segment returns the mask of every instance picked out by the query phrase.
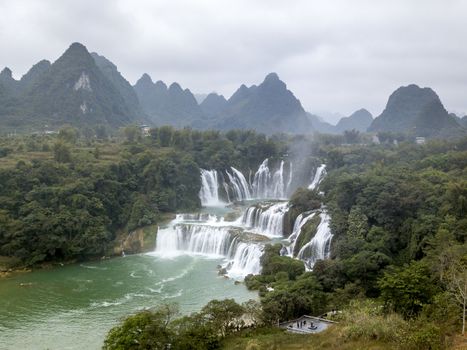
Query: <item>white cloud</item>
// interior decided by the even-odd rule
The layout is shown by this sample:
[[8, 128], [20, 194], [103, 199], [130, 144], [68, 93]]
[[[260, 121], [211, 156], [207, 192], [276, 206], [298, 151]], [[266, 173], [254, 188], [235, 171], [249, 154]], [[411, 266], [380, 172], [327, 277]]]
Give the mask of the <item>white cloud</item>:
[[156, 80], [176, 81], [196, 92], [218, 91], [228, 96], [242, 83], [258, 84], [270, 70], [277, 72], [308, 110], [331, 110], [348, 114], [363, 106], [376, 114], [380, 113], [390, 93], [400, 85], [415, 83], [433, 88], [449, 110], [467, 112], [467, 47], [465, 43], [467, 36], [467, 2], [462, 0], [389, 0], [377, 1], [365, 0], [297, 1], [259, 0], [170, 0], [162, 1], [138, 0], [100, 1], [43, 0], [0, 1], [0, 64], [11, 68], [16, 77], [20, 77], [36, 62], [44, 58], [55, 61], [71, 42], [78, 41], [112, 60], [132, 83], [145, 71]]

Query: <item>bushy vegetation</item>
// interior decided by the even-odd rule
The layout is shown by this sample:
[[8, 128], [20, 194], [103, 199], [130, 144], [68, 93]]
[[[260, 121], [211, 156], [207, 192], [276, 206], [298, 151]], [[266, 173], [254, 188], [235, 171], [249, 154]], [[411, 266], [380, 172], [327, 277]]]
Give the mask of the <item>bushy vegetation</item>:
[[108, 139], [104, 130], [88, 130], [81, 135], [74, 128], [65, 127], [56, 135], [35, 135], [0, 139], [0, 148], [3, 152], [0, 161], [0, 256], [12, 257], [22, 265], [32, 265], [44, 262], [83, 259], [105, 255], [113, 245], [117, 230], [130, 231], [140, 227], [157, 223], [163, 214], [180, 210], [192, 210], [200, 207], [198, 195], [200, 188], [199, 168], [213, 168], [222, 169], [232, 165], [245, 169], [256, 167], [265, 157], [276, 157], [283, 149], [283, 144], [252, 132], [232, 131], [226, 134], [213, 131], [199, 132], [188, 129], [177, 130], [167, 127], [151, 130], [150, 137], [142, 137], [139, 129], [134, 127], [125, 128], [120, 138]]
[[[466, 303], [467, 267], [467, 245], [465, 241], [467, 230], [467, 183], [467, 141], [454, 143], [433, 142], [421, 147], [403, 143], [398, 146], [356, 146], [338, 147], [326, 145], [320, 148], [320, 155], [327, 160], [329, 172], [319, 189], [325, 193], [321, 199], [317, 192], [300, 189], [291, 198], [291, 221], [301, 212], [318, 209], [317, 201], [322, 200], [330, 214], [332, 230], [334, 234], [331, 259], [317, 262], [312, 272], [292, 273], [290, 258], [279, 256], [280, 246], [268, 247], [262, 259], [263, 271], [260, 276], [248, 276], [245, 281], [248, 288], [259, 290], [263, 309], [270, 317], [269, 322], [291, 319], [306, 314], [318, 315], [332, 309], [347, 310], [342, 319], [341, 337], [353, 340], [375, 340], [402, 349], [434, 349], [447, 347], [447, 337], [461, 330]], [[348, 305], [362, 299], [361, 307]], [[373, 300], [370, 308], [364, 300]]]
[[232, 298], [223, 300], [212, 300], [202, 308], [200, 312], [178, 318], [178, 309], [176, 305], [164, 305], [154, 310], [145, 310], [134, 315], [128, 317], [110, 331], [105, 339], [104, 350], [131, 349], [144, 349], [203, 350], [219, 349], [221, 340], [230, 335], [260, 322], [260, 309], [256, 302], [251, 300], [241, 305], [237, 304]]

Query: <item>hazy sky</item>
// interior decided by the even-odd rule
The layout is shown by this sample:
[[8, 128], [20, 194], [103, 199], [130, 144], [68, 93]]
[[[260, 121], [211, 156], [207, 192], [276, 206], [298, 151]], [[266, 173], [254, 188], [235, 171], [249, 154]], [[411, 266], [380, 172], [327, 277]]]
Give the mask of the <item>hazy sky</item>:
[[467, 0], [321, 0], [166, 0], [0, 0], [0, 65], [11, 67], [16, 78], [21, 77], [33, 64], [44, 58], [54, 61], [75, 40], [115, 62], [122, 74], [133, 84], [145, 71], [156, 80], [175, 81], [197, 93], [216, 91], [229, 97], [242, 82], [248, 85], [260, 83], [268, 72], [276, 71], [309, 111], [330, 111], [348, 114], [364, 106], [376, 115], [382, 111], [390, 93], [399, 86], [411, 83], [433, 87], [449, 111], [467, 113]]

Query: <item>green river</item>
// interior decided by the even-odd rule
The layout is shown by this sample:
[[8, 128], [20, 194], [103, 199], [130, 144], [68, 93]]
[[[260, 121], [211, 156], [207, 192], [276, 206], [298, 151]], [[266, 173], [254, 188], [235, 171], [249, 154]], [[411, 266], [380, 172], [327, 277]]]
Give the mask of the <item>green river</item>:
[[178, 302], [183, 313], [197, 311], [210, 300], [216, 298], [234, 298], [239, 302], [257, 298], [256, 293], [248, 292], [244, 285], [235, 285], [233, 280], [218, 275], [216, 266], [222, 261], [193, 256], [182, 256], [172, 259], [161, 259], [155, 256], [141, 254], [94, 262], [66, 266], [59, 268], [19, 274], [0, 280], [0, 349], [99, 349], [108, 330], [124, 316], [142, 309], [155, 306], [165, 302]]

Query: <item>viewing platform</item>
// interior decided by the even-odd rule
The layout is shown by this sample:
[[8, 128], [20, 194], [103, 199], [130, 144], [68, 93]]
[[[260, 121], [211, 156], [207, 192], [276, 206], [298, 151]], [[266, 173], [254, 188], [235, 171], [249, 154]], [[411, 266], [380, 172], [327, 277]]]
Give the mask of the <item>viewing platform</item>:
[[279, 327], [287, 330], [288, 332], [302, 334], [310, 334], [319, 333], [327, 329], [331, 325], [337, 323], [337, 322], [318, 317], [304, 315], [299, 318], [292, 320], [280, 323]]

